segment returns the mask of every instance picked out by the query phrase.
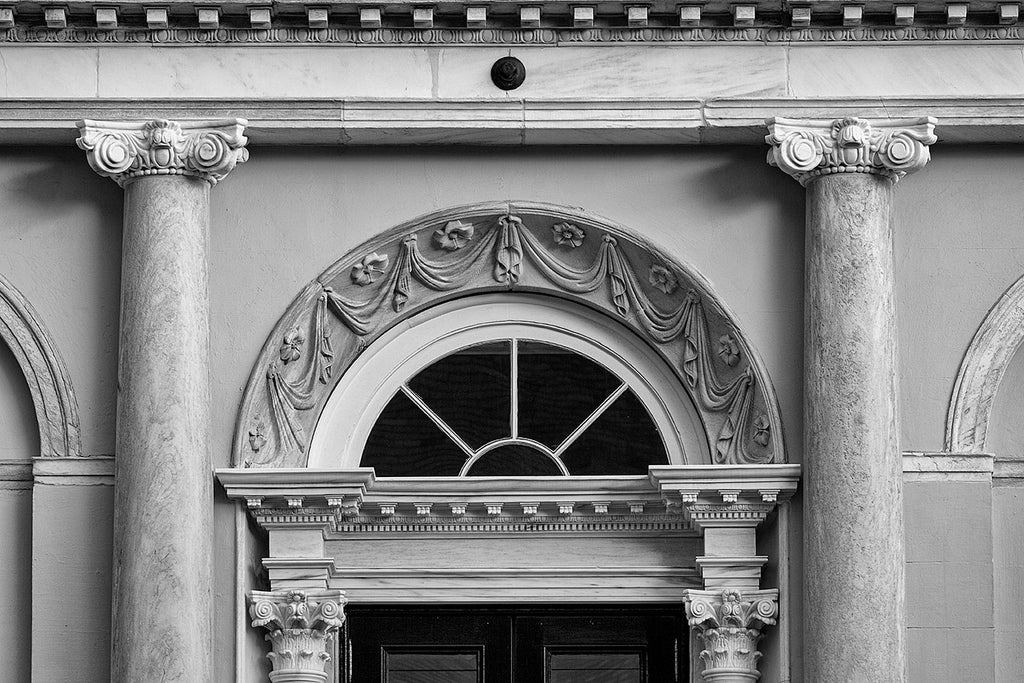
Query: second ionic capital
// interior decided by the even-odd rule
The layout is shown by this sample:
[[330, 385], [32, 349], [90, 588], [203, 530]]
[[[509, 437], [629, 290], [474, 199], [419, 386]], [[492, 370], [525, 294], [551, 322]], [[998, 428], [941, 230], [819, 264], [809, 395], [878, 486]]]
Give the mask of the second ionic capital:
[[882, 176], [895, 182], [907, 174], [923, 167], [930, 158], [928, 147], [937, 140], [934, 133], [935, 119], [930, 117], [872, 122], [854, 117], [831, 120], [801, 120], [782, 118], [771, 119], [767, 122], [769, 133], [764, 140], [772, 147], [768, 153], [768, 162], [792, 176], [803, 185], [820, 176], [837, 173], [864, 173]]
[[248, 160], [247, 138], [242, 134], [247, 123], [243, 118], [216, 121], [182, 122], [158, 119], [144, 122], [121, 122], [85, 120], [78, 123], [81, 135], [76, 141], [78, 146], [86, 151], [89, 164], [100, 176], [111, 177], [121, 185], [134, 178], [151, 175], [182, 175], [198, 177], [214, 184], [225, 177], [237, 164]]

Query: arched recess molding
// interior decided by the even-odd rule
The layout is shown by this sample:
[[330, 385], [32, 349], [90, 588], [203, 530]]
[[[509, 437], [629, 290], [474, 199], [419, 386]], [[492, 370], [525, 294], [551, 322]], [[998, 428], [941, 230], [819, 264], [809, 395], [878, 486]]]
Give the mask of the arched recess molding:
[[52, 340], [28, 302], [8, 280], [0, 275], [0, 337], [10, 347], [28, 383], [34, 406], [40, 433], [40, 456], [45, 457], [81, 457], [80, 427], [77, 404], [68, 372]]
[[526, 202], [498, 202], [454, 208], [421, 217], [375, 237], [343, 257], [307, 286], [286, 310], [261, 351], [243, 397], [233, 448], [234, 465], [253, 467], [303, 467], [312, 431], [332, 390], [357, 356], [387, 330], [432, 305], [461, 296], [501, 291], [534, 292], [572, 300], [603, 312], [634, 330], [667, 360], [701, 416], [713, 463], [733, 464], [785, 462], [785, 451], [777, 401], [766, 371], [736, 321], [702, 276], [622, 227], [578, 209]]
[[985, 452], [987, 434], [994, 400], [1000, 383], [1015, 353], [1024, 341], [1024, 276], [1005, 292], [988, 314], [972, 340], [959, 369], [947, 418], [945, 447], [948, 452], [961, 453]]

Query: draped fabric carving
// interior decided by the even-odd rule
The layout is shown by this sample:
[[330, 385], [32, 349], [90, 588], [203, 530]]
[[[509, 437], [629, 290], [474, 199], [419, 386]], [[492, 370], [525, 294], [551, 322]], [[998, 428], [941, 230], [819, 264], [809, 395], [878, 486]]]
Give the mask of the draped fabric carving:
[[[428, 241], [422, 229], [413, 229], [391, 241], [393, 253], [379, 247], [366, 251], [347, 273], [337, 267], [316, 282], [319, 292], [297, 312], [296, 322], [266, 367], [266, 403], [274, 434], [261, 430], [261, 416], [255, 415], [245, 462], [250, 465], [275, 464], [284, 452], [304, 453], [308, 444], [305, 414], [321, 406], [335, 373], [335, 356], [331, 335], [338, 324], [354, 337], [356, 354], [407, 310], [430, 303], [431, 297], [460, 290], [515, 289], [523, 286], [572, 295], [597, 298], [606, 309], [643, 334], [670, 358], [709, 428], [708, 440], [713, 459], [719, 463], [757, 463], [774, 461], [776, 450], [770, 440], [777, 432], [777, 410], [759, 386], [751, 354], [732, 322], [719, 312], [715, 319], [716, 334], [721, 334], [716, 346], [705, 307], [707, 294], [698, 290], [704, 283], [656, 255], [645, 277], [637, 258], [637, 244], [625, 250], [611, 229], [565, 223], [554, 226], [555, 240], [548, 245], [539, 226], [530, 226], [525, 218], [508, 210], [502, 213], [460, 219], [435, 230], [431, 255], [424, 254], [419, 243]], [[588, 262], [581, 263], [576, 253], [585, 240], [599, 240]]]

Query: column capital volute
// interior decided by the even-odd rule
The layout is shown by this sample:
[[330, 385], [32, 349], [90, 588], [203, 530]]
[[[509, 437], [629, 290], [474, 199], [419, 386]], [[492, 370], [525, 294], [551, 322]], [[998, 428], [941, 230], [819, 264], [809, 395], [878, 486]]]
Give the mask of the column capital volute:
[[267, 629], [266, 639], [271, 642], [272, 650], [268, 655], [273, 667], [270, 680], [292, 683], [327, 683], [326, 664], [331, 660], [329, 644], [333, 635], [344, 623], [345, 617], [343, 609], [347, 601], [342, 590], [316, 590], [250, 591], [252, 627]]
[[698, 656], [705, 665], [701, 676], [709, 683], [752, 683], [760, 677], [758, 662], [762, 655], [756, 648], [765, 628], [777, 624], [779, 613], [777, 589], [740, 592], [731, 588], [722, 591], [686, 590], [685, 606], [688, 623], [704, 647]]
[[837, 173], [863, 173], [881, 176], [895, 182], [907, 174], [922, 168], [930, 158], [929, 146], [937, 141], [934, 131], [936, 120], [931, 117], [874, 121], [853, 117], [831, 120], [803, 120], [774, 117], [766, 122], [769, 132], [764, 141], [772, 147], [768, 153], [768, 163], [781, 169], [805, 186], [814, 178]]
[[181, 175], [197, 177], [214, 184], [226, 177], [237, 164], [248, 160], [248, 150], [244, 147], [248, 141], [243, 134], [247, 121], [240, 119], [178, 122], [160, 119], [145, 121], [106, 121], [84, 120], [77, 123], [81, 136], [76, 140], [77, 146], [86, 151], [89, 164], [101, 176], [113, 178], [121, 187], [134, 178], [153, 175]]

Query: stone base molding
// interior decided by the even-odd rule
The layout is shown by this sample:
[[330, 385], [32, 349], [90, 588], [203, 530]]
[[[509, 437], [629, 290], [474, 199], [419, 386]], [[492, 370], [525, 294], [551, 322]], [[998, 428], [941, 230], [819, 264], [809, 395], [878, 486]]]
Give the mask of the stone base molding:
[[749, 683], [759, 679], [758, 661], [762, 655], [756, 648], [765, 627], [775, 625], [779, 615], [778, 590], [740, 591], [733, 590], [715, 591], [688, 590], [685, 605], [688, 623], [703, 647], [698, 656], [704, 664], [702, 679], [708, 683]]
[[329, 652], [333, 634], [344, 624], [343, 608], [347, 601], [341, 590], [319, 590], [315, 591], [252, 591], [250, 613], [253, 627], [265, 627], [269, 632], [265, 638], [272, 643], [272, 650], [267, 656], [274, 666], [269, 679], [274, 683], [323, 683], [327, 680], [326, 665], [331, 659]]

